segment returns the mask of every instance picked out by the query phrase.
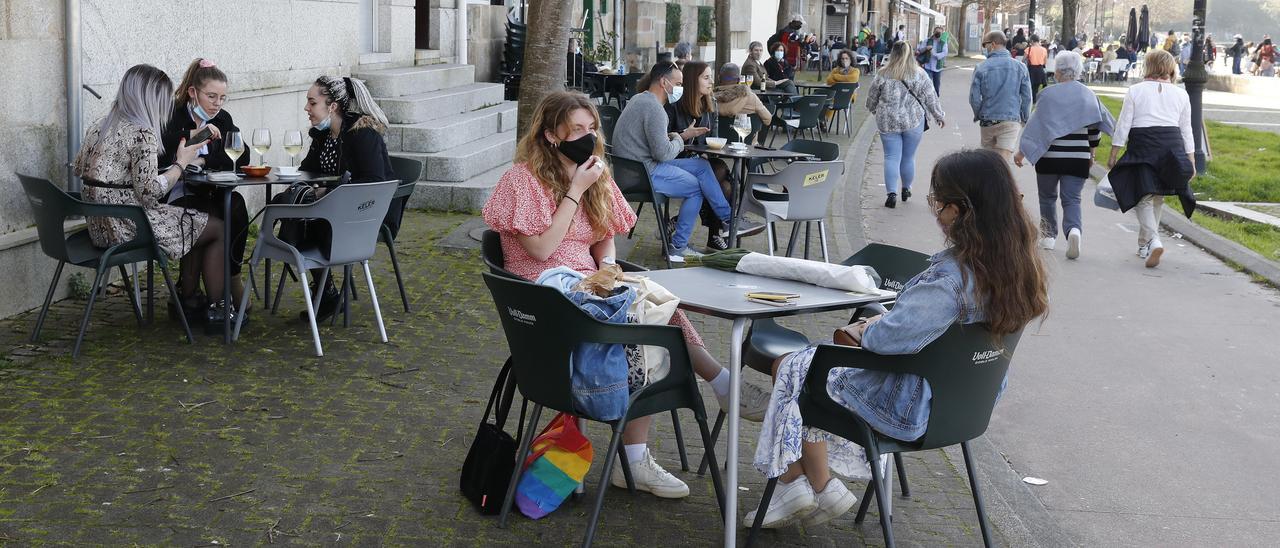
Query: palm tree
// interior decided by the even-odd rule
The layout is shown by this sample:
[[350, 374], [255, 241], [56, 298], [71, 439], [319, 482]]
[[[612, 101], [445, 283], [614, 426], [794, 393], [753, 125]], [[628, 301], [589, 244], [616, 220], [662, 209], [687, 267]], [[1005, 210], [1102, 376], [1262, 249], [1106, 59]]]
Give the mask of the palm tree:
[[518, 136], [526, 133], [536, 108], [544, 96], [553, 92], [563, 90], [566, 77], [566, 53], [568, 49], [568, 29], [572, 26], [569, 2], [555, 1], [529, 2], [528, 9], [528, 34], [524, 52], [524, 60], [518, 100]]
[[719, 68], [730, 61], [730, 0], [715, 0], [715, 31], [716, 35], [715, 40], [716, 47], [715, 52], [715, 62], [713, 70], [718, 72]]

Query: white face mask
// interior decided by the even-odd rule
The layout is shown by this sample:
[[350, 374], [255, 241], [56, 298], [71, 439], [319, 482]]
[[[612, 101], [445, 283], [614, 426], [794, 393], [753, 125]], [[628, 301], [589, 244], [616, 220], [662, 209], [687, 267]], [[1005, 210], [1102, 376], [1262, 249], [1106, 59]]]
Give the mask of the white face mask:
[[683, 86], [677, 85], [673, 85], [672, 90], [668, 94], [668, 103], [674, 103], [679, 101], [683, 94]]

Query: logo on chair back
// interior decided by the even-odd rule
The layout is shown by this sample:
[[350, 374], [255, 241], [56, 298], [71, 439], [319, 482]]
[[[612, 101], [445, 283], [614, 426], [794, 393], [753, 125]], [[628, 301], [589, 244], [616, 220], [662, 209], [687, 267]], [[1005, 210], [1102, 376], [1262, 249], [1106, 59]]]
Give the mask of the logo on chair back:
[[511, 318], [519, 322], [532, 326], [536, 323], [537, 320], [535, 315], [529, 314], [519, 310], [509, 307], [507, 310]]
[[998, 360], [1004, 353], [1004, 349], [997, 350], [992, 350], [977, 352], [974, 353], [972, 359], [974, 365], [984, 365]]
[[363, 211], [371, 207], [375, 204], [376, 200], [370, 200], [362, 203], [357, 206], [358, 211]]
[[885, 279], [883, 283], [883, 289], [886, 289], [899, 292], [904, 288], [904, 284], [897, 280], [889, 279]]
[[827, 169], [806, 175], [803, 181], [803, 185], [805, 187], [821, 183], [827, 180], [830, 170]]

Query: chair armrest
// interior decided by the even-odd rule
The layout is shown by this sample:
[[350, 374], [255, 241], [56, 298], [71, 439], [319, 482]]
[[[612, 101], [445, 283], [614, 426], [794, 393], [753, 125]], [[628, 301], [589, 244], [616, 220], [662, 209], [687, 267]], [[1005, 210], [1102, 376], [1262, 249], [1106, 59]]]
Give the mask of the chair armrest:
[[135, 226], [135, 235], [133, 239], [107, 248], [104, 257], [116, 253], [149, 247], [156, 244], [150, 223], [142, 207], [137, 205], [107, 204], [77, 200], [75, 209], [69, 213], [86, 217], [104, 217], [117, 218], [133, 222]]
[[644, 267], [634, 263], [628, 261], [615, 259], [616, 263], [620, 268], [624, 272], [641, 272], [648, 271], [648, 269]]

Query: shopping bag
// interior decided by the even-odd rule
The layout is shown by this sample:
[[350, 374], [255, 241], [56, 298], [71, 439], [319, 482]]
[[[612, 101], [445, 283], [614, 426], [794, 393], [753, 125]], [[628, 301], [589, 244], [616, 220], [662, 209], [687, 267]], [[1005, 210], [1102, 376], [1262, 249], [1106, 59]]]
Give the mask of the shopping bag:
[[[518, 440], [523, 435], [524, 409], [522, 405], [517, 438], [513, 438], [506, 432], [504, 427], [514, 395], [515, 383], [511, 376], [512, 360], [508, 358], [496, 380], [481, 423], [464, 462], [460, 480], [460, 488], [465, 498], [471, 502], [482, 515], [494, 515], [499, 513], [514, 470]], [[495, 422], [489, 422], [490, 413], [495, 413]]]
[[[679, 307], [680, 299], [664, 287], [648, 278], [641, 277], [625, 283], [636, 291], [636, 296], [628, 311], [628, 319], [633, 323], [649, 325], [667, 325]], [[642, 362], [643, 384], [647, 385], [663, 378], [668, 374], [670, 366], [669, 353], [666, 348], [658, 346], [641, 346], [639, 357]]]
[[1113, 188], [1109, 180], [1108, 176], [1104, 176], [1098, 183], [1094, 196], [1094, 202], [1096, 206], [1119, 211], [1120, 207]]
[[532, 442], [530, 455], [524, 463], [525, 469], [517, 486], [516, 495], [516, 504], [522, 513], [533, 519], [539, 519], [554, 511], [580, 485], [590, 467], [593, 455], [591, 442], [578, 430], [576, 416], [560, 412]]

